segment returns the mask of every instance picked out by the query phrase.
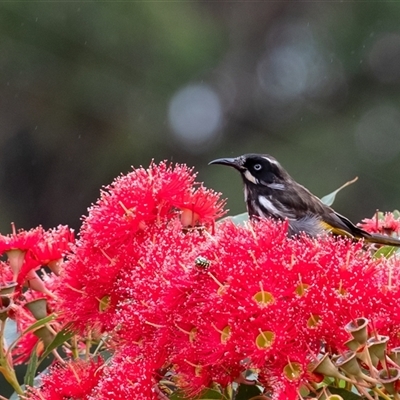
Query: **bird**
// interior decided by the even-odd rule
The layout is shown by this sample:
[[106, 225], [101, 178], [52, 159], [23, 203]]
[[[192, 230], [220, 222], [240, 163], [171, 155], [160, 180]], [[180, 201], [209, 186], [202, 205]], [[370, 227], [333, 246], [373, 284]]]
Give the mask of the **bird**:
[[275, 158], [267, 154], [245, 154], [235, 158], [221, 158], [213, 160], [209, 164], [219, 164], [235, 168], [241, 174], [244, 185], [244, 196], [250, 220], [269, 218], [288, 221], [288, 236], [298, 235], [303, 232], [309, 236], [316, 237], [328, 231], [335, 235], [349, 237], [356, 240], [362, 239], [366, 242], [400, 247], [400, 240], [390, 236], [369, 233], [357, 226], [348, 219], [323, 202], [306, 188], [294, 180]]

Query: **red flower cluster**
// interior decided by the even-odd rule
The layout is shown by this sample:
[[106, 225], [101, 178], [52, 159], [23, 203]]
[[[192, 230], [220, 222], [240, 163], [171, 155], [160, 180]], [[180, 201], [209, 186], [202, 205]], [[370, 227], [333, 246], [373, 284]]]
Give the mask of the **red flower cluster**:
[[68, 253], [71, 244], [74, 240], [73, 233], [67, 226], [60, 226], [52, 230], [46, 231], [41, 227], [36, 228], [29, 231], [20, 230], [9, 235], [0, 235], [0, 255], [6, 254], [8, 259], [7, 264], [3, 264], [3, 268], [0, 271], [3, 283], [5, 283], [11, 278], [9, 270], [12, 270], [12, 281], [16, 281], [20, 286], [24, 284], [31, 289], [45, 293], [49, 293], [45, 285], [36, 272], [42, 266], [47, 266], [58, 274], [64, 256]]
[[297, 399], [297, 390], [302, 382], [311, 379], [307, 372], [307, 366], [319, 353], [321, 344], [333, 348], [343, 349], [348, 336], [343, 327], [348, 321], [360, 315], [373, 319], [387, 320], [387, 315], [380, 316], [381, 286], [379, 273], [385, 266], [385, 261], [372, 259], [368, 253], [362, 250], [361, 244], [353, 244], [348, 240], [329, 236], [318, 239], [304, 237], [293, 239], [286, 238], [286, 225], [268, 219], [248, 227], [238, 227], [228, 222], [220, 226], [214, 238], [200, 246], [198, 254], [205, 258], [209, 265], [203, 269], [199, 267], [184, 276], [179, 276], [176, 269], [174, 285], [181, 293], [181, 302], [175, 306], [170, 318], [172, 347], [175, 351], [171, 357], [188, 388], [195, 392], [214, 381], [224, 386], [237, 378], [240, 373], [249, 368], [259, 370], [267, 385], [275, 388], [275, 398], [279, 398], [278, 386], [286, 393], [290, 386]]
[[223, 203], [217, 194], [195, 184], [192, 170], [180, 165], [152, 164], [147, 170], [141, 168], [117, 179], [103, 191], [101, 198], [90, 210], [73, 251], [66, 264], [56, 291], [64, 318], [73, 322], [80, 333], [103, 334], [113, 355], [111, 360], [101, 367], [75, 362], [61, 370], [55, 369], [43, 382], [43, 388], [34, 390], [33, 398], [55, 399], [69, 391], [79, 364], [81, 381], [68, 395], [73, 399], [159, 399], [160, 395], [157, 383], [169, 371], [173, 381], [190, 395], [195, 395], [215, 382], [224, 387], [242, 378], [242, 373], [249, 369], [257, 371], [259, 381], [269, 388], [273, 399], [297, 399], [301, 386], [316, 379], [307, 369], [324, 347], [342, 351], [349, 335], [343, 328], [350, 321], [360, 317], [368, 318], [379, 331], [390, 335], [392, 346], [397, 346], [400, 321], [400, 307], [397, 300], [400, 293], [400, 275], [397, 261], [373, 258], [362, 246], [347, 239], [327, 236], [314, 239], [305, 237], [287, 238], [287, 223], [266, 219], [240, 228], [228, 220], [215, 226], [215, 220], [223, 214]]
[[[140, 168], [124, 176], [118, 178], [104, 190], [97, 204], [91, 207], [82, 227], [81, 236], [74, 249], [74, 253], [66, 264], [63, 282], [58, 294], [63, 300], [63, 308], [68, 318], [82, 331], [87, 327], [110, 331], [119, 324], [121, 317], [121, 308], [133, 307], [133, 320], [143, 319], [142, 312], [157, 300], [156, 288], [166, 284], [162, 280], [162, 268], [171, 257], [175, 263], [184, 251], [191, 250], [194, 245], [206, 237], [199, 232], [212, 228], [215, 220], [224, 214], [223, 207], [224, 201], [219, 200], [219, 194], [194, 183], [195, 177], [191, 169], [181, 165], [170, 166], [163, 162], [158, 165], [152, 163], [147, 170]], [[183, 233], [183, 229], [190, 231], [186, 234]]]
[[43, 375], [42, 380], [42, 385], [40, 389], [30, 388], [27, 398], [34, 400], [41, 400], [46, 399], [57, 400], [74, 399], [89, 400], [89, 396], [102, 374], [102, 368], [104, 364], [103, 360], [99, 357], [97, 362], [89, 361], [87, 362], [79, 359], [62, 365], [57, 365], [52, 368], [49, 375]]
[[[67, 227], [61, 225], [56, 228], [47, 231], [40, 227], [27, 231], [21, 230], [16, 232], [13, 225], [13, 233], [9, 235], [0, 235], [0, 255], [7, 255], [7, 261], [0, 264], [0, 286], [1, 304], [5, 296], [8, 300], [8, 316], [15, 319], [19, 333], [23, 331], [34, 323], [37, 319], [25, 306], [30, 302], [39, 298], [46, 299], [49, 314], [57, 308], [57, 304], [54, 294], [54, 287], [64, 258], [74, 240], [73, 232]], [[40, 339], [31, 332], [19, 338], [18, 345], [12, 349], [13, 364], [19, 364], [29, 360], [30, 354]], [[36, 349], [39, 355], [44, 349], [45, 345], [41, 340]], [[45, 266], [49, 268], [54, 272], [49, 274], [41, 268]], [[47, 316], [46, 309], [44, 314], [40, 318]]]

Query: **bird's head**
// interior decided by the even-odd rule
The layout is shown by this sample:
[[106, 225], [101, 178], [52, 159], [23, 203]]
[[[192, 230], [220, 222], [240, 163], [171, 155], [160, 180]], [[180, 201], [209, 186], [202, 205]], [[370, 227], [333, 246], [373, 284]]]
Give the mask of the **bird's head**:
[[287, 173], [275, 159], [269, 155], [257, 154], [247, 154], [234, 158], [224, 158], [213, 160], [208, 164], [218, 164], [230, 166], [238, 170], [241, 174], [245, 184], [251, 183], [257, 185], [264, 185], [268, 186], [272, 184], [280, 184], [280, 182], [284, 182], [287, 177]]

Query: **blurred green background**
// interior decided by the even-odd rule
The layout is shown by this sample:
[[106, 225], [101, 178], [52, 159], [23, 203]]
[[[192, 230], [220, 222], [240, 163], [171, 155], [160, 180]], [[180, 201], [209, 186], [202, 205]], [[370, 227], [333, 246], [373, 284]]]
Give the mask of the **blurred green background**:
[[157, 161], [165, 159], [195, 166], [206, 185], [225, 194], [232, 214], [245, 211], [240, 178], [232, 169], [206, 165], [211, 159], [251, 152], [268, 153], [276, 157], [295, 179], [319, 196], [325, 195], [356, 176], [360, 179], [338, 196], [334, 208], [356, 222], [373, 214], [376, 209], [391, 210], [400, 206], [400, 4], [393, 2], [364, 3], [350, 2], [106, 2], [1, 2], [0, 8], [0, 232], [9, 233], [11, 220], [21, 229], [43, 224], [47, 228], [63, 223], [79, 229], [80, 217], [97, 198], [101, 186], [110, 183], [115, 176], [129, 171], [131, 166], [148, 165], [152, 157]]

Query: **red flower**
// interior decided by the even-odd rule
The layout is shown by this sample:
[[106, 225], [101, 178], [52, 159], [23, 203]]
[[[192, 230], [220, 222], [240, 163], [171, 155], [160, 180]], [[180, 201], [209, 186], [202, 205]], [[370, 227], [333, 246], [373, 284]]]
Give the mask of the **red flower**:
[[40, 263], [42, 265], [48, 265], [57, 275], [60, 271], [60, 265], [63, 259], [68, 253], [70, 250], [71, 245], [74, 241], [73, 231], [67, 226], [59, 225], [58, 227], [44, 232], [42, 237], [32, 249], [35, 257]]
[[[18, 345], [14, 348], [12, 352], [13, 360], [13, 365], [18, 365], [26, 363], [29, 361], [33, 350], [37, 344], [40, 339], [32, 333], [30, 332], [21, 337], [18, 341]], [[45, 346], [41, 342], [36, 349], [36, 356], [40, 356], [44, 350]]]
[[12, 250], [18, 250], [25, 251], [34, 247], [43, 236], [43, 229], [40, 225], [39, 227], [29, 230], [30, 231], [21, 230], [8, 235], [0, 235], [0, 253], [2, 254]]
[[62, 365], [58, 364], [50, 369], [50, 373], [42, 376], [42, 382], [40, 388], [30, 388], [26, 398], [36, 400], [63, 400], [67, 398], [73, 400], [88, 400], [93, 389], [97, 384], [102, 374], [103, 360], [99, 357], [97, 361], [84, 361], [80, 359], [68, 362]]
[[0, 286], [4, 286], [7, 285], [13, 281], [13, 273], [8, 263], [1, 261], [0, 262]]
[[175, 351], [172, 358], [190, 392], [197, 392], [214, 381], [224, 385], [235, 380], [240, 372], [249, 367], [255, 368], [276, 380], [281, 379], [281, 387], [288, 387], [287, 378], [282, 373], [282, 368], [290, 361], [301, 365], [301, 376], [289, 384], [296, 391], [305, 378], [306, 365], [319, 351], [321, 342], [329, 346], [341, 348], [348, 335], [343, 328], [348, 321], [358, 316], [375, 317], [379, 311], [379, 285], [378, 272], [384, 262], [371, 258], [368, 252], [363, 252], [361, 243], [355, 244], [348, 240], [329, 236], [317, 239], [305, 237], [290, 239], [286, 237], [287, 224], [266, 220], [247, 227], [238, 227], [229, 222], [220, 225], [215, 237], [198, 249], [198, 255], [204, 258], [198, 266], [193, 257], [192, 266], [183, 276], [176, 271], [172, 286], [179, 288], [176, 296], [179, 300], [170, 319], [172, 347]]
[[114, 400], [124, 399], [147, 400], [160, 400], [156, 386], [157, 382], [157, 370], [162, 367], [165, 361], [162, 350], [165, 343], [155, 340], [153, 346], [147, 349], [143, 349], [136, 344], [132, 344], [124, 348], [120, 348], [119, 352], [113, 356], [111, 363], [105, 367], [104, 373], [93, 393], [87, 400], [99, 400], [103, 399]]
[[86, 241], [90, 241], [92, 245], [108, 251], [108, 256], [113, 257], [118, 251], [118, 247], [123, 244], [131, 244], [133, 239], [138, 238], [139, 231], [143, 231], [147, 225], [156, 223], [173, 218], [176, 214], [175, 204], [179, 204], [186, 193], [191, 191], [195, 177], [191, 169], [182, 165], [169, 166], [165, 161], [157, 165], [152, 163], [147, 170], [141, 168], [137, 169], [126, 175], [118, 178], [102, 192], [101, 197], [96, 204], [89, 211], [89, 215], [85, 220], [80, 236]]
[[28, 231], [20, 230], [17, 234], [14, 229], [13, 234], [7, 235], [0, 235], [0, 254], [7, 254], [10, 266], [13, 271], [14, 275], [14, 280], [16, 280], [23, 263], [26, 252], [36, 246], [38, 242], [42, 239], [43, 235], [43, 229], [40, 225], [39, 227], [32, 229]]
[[199, 232], [195, 231], [184, 234], [181, 230], [181, 225], [178, 221], [158, 227], [149, 228], [147, 234], [143, 236], [141, 245], [120, 246], [120, 253], [110, 260], [105, 253], [88, 245], [76, 247], [75, 254], [71, 256], [65, 266], [65, 272], [56, 295], [60, 298], [61, 307], [65, 312], [67, 318], [75, 322], [76, 327], [83, 331], [88, 327], [95, 327], [101, 330], [112, 330], [118, 323], [123, 336], [129, 335], [130, 340], [136, 341], [150, 329], [152, 321], [157, 325], [161, 324], [170, 305], [163, 303], [163, 297], [169, 287], [166, 275], [171, 266], [179, 266], [196, 244], [206, 239]]
[[175, 204], [177, 208], [182, 209], [181, 220], [183, 226], [191, 226], [212, 224], [226, 213], [223, 209], [226, 203], [225, 200], [220, 200], [220, 194], [200, 186], [199, 188], [188, 191], [184, 194], [182, 200]]
[[19, 286], [18, 292], [23, 284], [35, 290], [46, 292], [47, 290], [44, 284], [35, 271], [43, 265], [47, 265], [58, 273], [63, 257], [68, 250], [70, 243], [74, 238], [69, 228], [65, 226], [59, 226], [58, 228], [44, 232], [42, 226], [28, 231], [22, 231], [5, 236], [0, 235], [0, 253], [6, 253], [8, 257], [8, 263], [13, 272], [12, 280], [18, 282]]
[[112, 259], [108, 258], [107, 254], [94, 247], [92, 247], [87, 243], [83, 246], [79, 243], [74, 249], [74, 253], [67, 261], [64, 266], [64, 270], [58, 287], [56, 293], [59, 300], [59, 307], [64, 313], [66, 319], [73, 322], [80, 332], [84, 332], [87, 328], [104, 330], [108, 328], [112, 329], [115, 315], [115, 303], [111, 297], [116, 278], [120, 270], [124, 265], [120, 263], [118, 257]]
[[379, 298], [379, 314], [371, 321], [371, 325], [378, 335], [386, 335], [390, 337], [389, 347], [392, 348], [400, 346], [400, 304], [398, 300], [400, 297], [400, 260], [395, 256], [388, 259], [383, 259], [386, 264], [379, 269], [379, 289], [377, 295]]
[[362, 220], [362, 222], [358, 224], [361, 228], [371, 233], [377, 233], [390, 235], [394, 234], [398, 236], [400, 235], [400, 215], [398, 211], [394, 213], [389, 212], [383, 213], [380, 212], [371, 219], [366, 218]]
[[178, 384], [193, 395], [215, 382], [224, 387], [236, 380], [248, 368], [256, 369], [268, 387], [272, 387], [272, 398], [296, 398], [300, 386], [312, 378], [307, 373], [307, 364], [315, 359], [321, 347], [342, 350], [349, 334], [344, 330], [345, 324], [356, 317], [366, 317], [384, 330], [395, 329], [384, 322], [391, 310], [400, 317], [400, 311], [391, 304], [399, 294], [400, 277], [390, 272], [391, 265], [383, 259], [375, 259], [357, 243], [328, 235], [317, 238], [301, 237], [287, 238], [287, 223], [267, 219], [239, 227], [228, 221], [217, 225], [214, 232], [206, 232], [202, 229], [184, 230], [188, 226], [213, 227], [215, 219], [223, 214], [219, 195], [201, 186], [195, 190], [193, 172], [184, 166], [172, 166], [162, 163], [145, 169], [141, 168], [119, 178], [103, 192], [101, 199], [90, 210], [83, 227], [81, 235], [66, 263], [57, 291], [64, 318], [73, 321], [81, 333], [90, 329], [108, 333], [115, 356], [89, 399], [112, 398], [156, 398], [157, 369], [168, 369], [170, 362], [176, 371]]
[[170, 269], [171, 265], [181, 265], [185, 256], [198, 243], [207, 238], [199, 232], [184, 233], [177, 207], [186, 207], [196, 214], [199, 222], [211, 225], [216, 217], [222, 214], [222, 202], [218, 201], [219, 195], [202, 187], [196, 190], [192, 188], [194, 180], [192, 170], [180, 165], [168, 166], [165, 162], [158, 165], [153, 164], [146, 170], [141, 168], [119, 178], [104, 192], [96, 205], [92, 207], [81, 231], [81, 238], [73, 249], [73, 253], [65, 264], [65, 272], [63, 276], [63, 284], [57, 292], [67, 316], [72, 320], [81, 331], [90, 326], [103, 330], [111, 330], [128, 316], [125, 324], [132, 325], [132, 329], [124, 327], [125, 332], [140, 332], [144, 325], [128, 322], [141, 320], [149, 322], [160, 315], [161, 300], [166, 284], [166, 279], [163, 274]]

